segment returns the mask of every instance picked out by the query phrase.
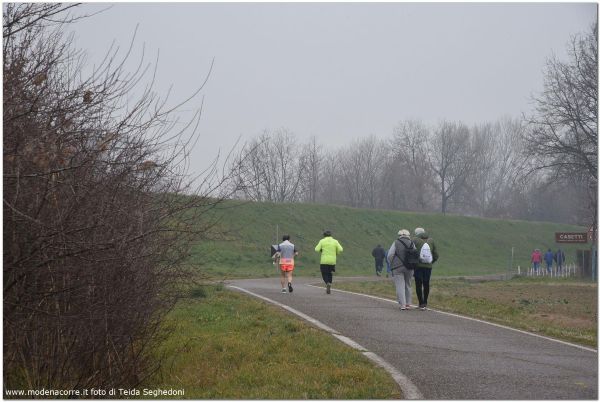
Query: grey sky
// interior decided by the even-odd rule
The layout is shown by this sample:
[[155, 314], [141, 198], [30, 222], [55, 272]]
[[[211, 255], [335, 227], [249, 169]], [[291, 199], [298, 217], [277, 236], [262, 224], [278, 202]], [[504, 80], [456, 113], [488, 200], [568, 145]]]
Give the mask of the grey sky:
[[[402, 119], [417, 118], [432, 124], [440, 119], [461, 120], [468, 124], [494, 120], [504, 115], [517, 116], [530, 110], [530, 95], [542, 89], [542, 71], [546, 58], [553, 53], [563, 58], [570, 35], [587, 31], [597, 17], [597, 3], [175, 3], [119, 3], [106, 11], [74, 26], [78, 47], [88, 50], [90, 62], [98, 62], [113, 40], [126, 48], [138, 23], [137, 52], [145, 44], [146, 54], [153, 58], [160, 49], [157, 89], [163, 92], [173, 85], [173, 98], [182, 99], [203, 82], [213, 57], [216, 63], [203, 93], [205, 97], [203, 116], [199, 127], [201, 139], [192, 156], [192, 170], [199, 170], [220, 150], [227, 151], [239, 136], [247, 140], [266, 129], [287, 128], [303, 139], [313, 135], [329, 148], [371, 134], [384, 138], [389, 137], [395, 125]], [[86, 4], [85, 10], [99, 10], [105, 4]], [[185, 108], [198, 107], [200, 99]]]

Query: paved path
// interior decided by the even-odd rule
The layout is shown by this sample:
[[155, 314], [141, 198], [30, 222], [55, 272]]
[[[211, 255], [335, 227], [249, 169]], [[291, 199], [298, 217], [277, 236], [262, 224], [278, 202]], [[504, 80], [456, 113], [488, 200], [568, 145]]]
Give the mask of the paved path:
[[235, 280], [228, 283], [284, 304], [318, 320], [378, 355], [407, 377], [427, 399], [598, 399], [598, 359], [596, 351], [577, 347], [484, 323], [434, 311], [400, 311], [395, 303], [333, 290], [331, 295], [326, 295], [324, 289], [311, 286], [320, 282], [314, 278], [296, 278], [292, 295], [280, 293], [278, 277], [265, 279]]

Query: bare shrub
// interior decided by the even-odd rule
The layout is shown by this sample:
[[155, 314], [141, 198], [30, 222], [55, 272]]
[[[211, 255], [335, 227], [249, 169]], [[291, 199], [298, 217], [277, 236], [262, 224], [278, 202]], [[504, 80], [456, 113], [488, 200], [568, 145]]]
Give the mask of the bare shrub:
[[3, 18], [4, 130], [3, 142], [4, 216], [4, 383], [6, 388], [54, 388], [67, 389], [135, 386], [156, 367], [157, 361], [150, 361], [148, 353], [158, 335], [162, 316], [177, 299], [176, 284], [187, 276], [185, 265], [190, 241], [206, 234], [212, 223], [202, 217], [219, 203], [218, 192], [224, 180], [213, 165], [194, 188], [185, 168], [193, 135], [184, 134], [194, 130], [199, 112], [184, 130], [176, 130], [165, 100], [154, 95], [150, 85], [142, 91], [137, 102], [126, 102], [150, 71], [143, 64], [132, 74], [123, 70], [127, 55], [117, 60], [117, 50], [111, 50], [104, 61], [87, 79], [82, 72], [82, 55], [72, 48], [72, 41], [64, 35], [64, 25], [73, 20], [69, 13], [70, 5], [13, 3], [5, 5]]

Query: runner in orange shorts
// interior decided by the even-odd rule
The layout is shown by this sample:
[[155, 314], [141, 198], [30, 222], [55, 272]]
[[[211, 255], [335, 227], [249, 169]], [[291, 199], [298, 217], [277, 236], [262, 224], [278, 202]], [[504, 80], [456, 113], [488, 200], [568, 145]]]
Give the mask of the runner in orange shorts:
[[[292, 281], [292, 275], [294, 268], [294, 257], [298, 255], [298, 253], [295, 248], [294, 244], [289, 241], [290, 236], [285, 234], [282, 238], [283, 242], [279, 244], [277, 252], [278, 256], [278, 261], [280, 272], [280, 281], [282, 289], [281, 293], [293, 292]], [[287, 290], [286, 287], [286, 282], [287, 284]]]

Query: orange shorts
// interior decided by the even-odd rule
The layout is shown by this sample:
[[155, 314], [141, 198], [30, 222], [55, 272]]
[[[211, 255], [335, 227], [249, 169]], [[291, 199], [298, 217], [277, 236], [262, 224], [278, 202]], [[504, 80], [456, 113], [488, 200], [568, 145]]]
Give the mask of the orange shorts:
[[294, 270], [294, 260], [290, 258], [281, 258], [280, 261], [279, 266], [282, 271], [286, 272], [290, 272]]

